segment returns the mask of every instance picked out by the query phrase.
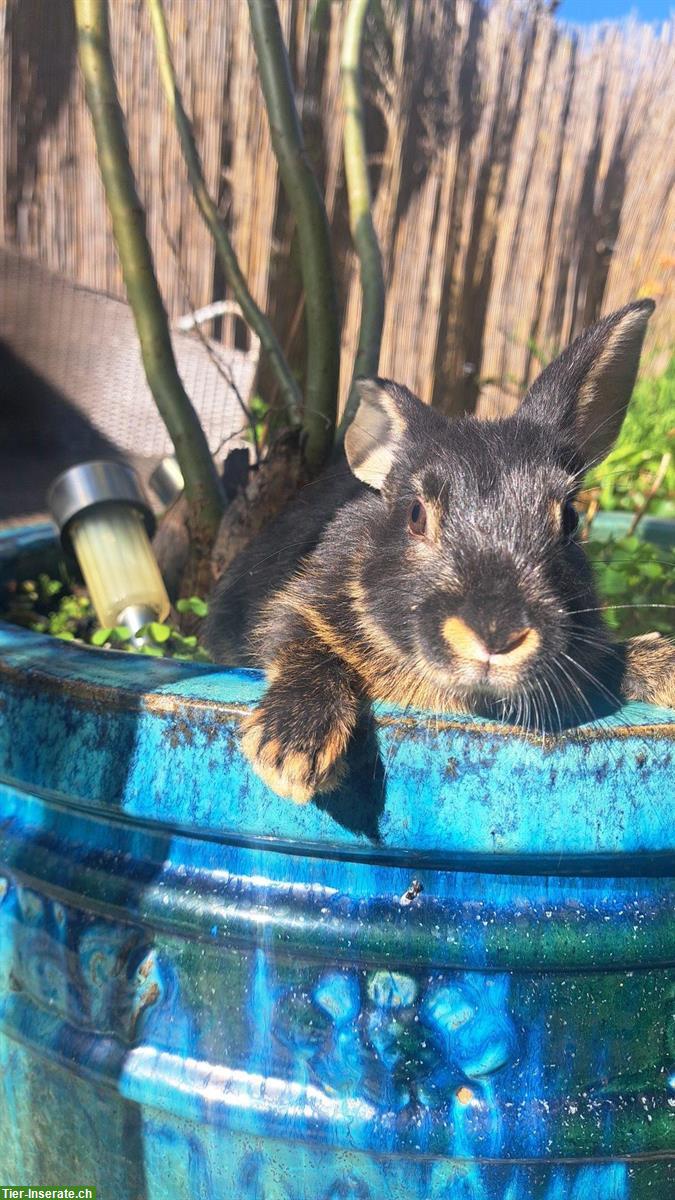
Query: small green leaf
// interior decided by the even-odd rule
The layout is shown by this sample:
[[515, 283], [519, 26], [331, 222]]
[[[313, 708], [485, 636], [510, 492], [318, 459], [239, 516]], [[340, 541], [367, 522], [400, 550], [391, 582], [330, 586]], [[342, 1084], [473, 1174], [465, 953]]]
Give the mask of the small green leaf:
[[127, 627], [123, 625], [119, 625], [114, 627], [113, 631], [114, 639], [121, 642], [126, 642], [130, 641], [133, 635], [131, 630]]
[[153, 641], [160, 645], [166, 642], [171, 635], [171, 627], [164, 623], [152, 622], [147, 626], [148, 634], [152, 637]]
[[39, 577], [39, 583], [43, 593], [48, 598], [50, 598], [62, 591], [63, 586], [60, 581], [52, 579], [47, 574], [41, 574]]
[[646, 562], [641, 565], [640, 571], [641, 575], [649, 579], [660, 579], [664, 573], [664, 568], [660, 563], [652, 562]]
[[624, 593], [626, 589], [626, 582], [623, 575], [615, 569], [608, 567], [602, 571], [600, 578], [600, 587], [603, 593], [610, 597], [615, 597]]
[[192, 649], [196, 647], [198, 640], [195, 635], [184, 636], [177, 632], [174, 632], [174, 640], [179, 648], [184, 649]]
[[90, 640], [92, 645], [97, 646], [101, 646], [108, 642], [113, 632], [114, 631], [110, 628], [101, 627], [103, 628], [96, 629], [92, 634]]
[[164, 657], [164, 650], [158, 645], [145, 644], [137, 648], [137, 651], [147, 656], [156, 657]]
[[181, 613], [191, 613], [198, 617], [202, 618], [206, 616], [208, 612], [208, 604], [201, 598], [194, 596], [189, 598], [183, 598], [178, 600], [176, 606], [177, 611]]

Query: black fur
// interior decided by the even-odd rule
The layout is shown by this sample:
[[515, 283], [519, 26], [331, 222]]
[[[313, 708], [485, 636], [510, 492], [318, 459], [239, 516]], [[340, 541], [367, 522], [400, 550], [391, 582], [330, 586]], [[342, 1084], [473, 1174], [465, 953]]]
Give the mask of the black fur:
[[220, 579], [211, 598], [207, 626], [207, 644], [216, 661], [252, 666], [262, 665], [260, 652], [253, 647], [253, 635], [261, 606], [270, 595], [288, 581], [301, 563], [315, 548], [332, 519], [349, 500], [370, 490], [355, 479], [343, 458], [339, 464], [316, 481], [304, 487], [296, 500], [264, 529], [263, 533], [235, 561]]

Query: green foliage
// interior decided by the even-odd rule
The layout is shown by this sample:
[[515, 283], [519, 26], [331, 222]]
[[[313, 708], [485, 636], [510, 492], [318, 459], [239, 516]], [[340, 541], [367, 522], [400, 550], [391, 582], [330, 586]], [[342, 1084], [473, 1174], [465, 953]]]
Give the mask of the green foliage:
[[[634, 511], [644, 507], [665, 454], [670, 451], [672, 456], [660, 486], [646, 506], [650, 515], [675, 519], [675, 361], [674, 357], [666, 372], [659, 378], [642, 380], [635, 389], [617, 445], [607, 459], [587, 477], [585, 498], [594, 498], [600, 509]], [[671, 553], [632, 536], [601, 542], [588, 541], [587, 549], [594, 564], [599, 591], [605, 605], [605, 620], [619, 638], [655, 631], [672, 635], [674, 609], [670, 607], [674, 561]]]
[[632, 536], [603, 542], [588, 542], [586, 548], [593, 563], [601, 602], [605, 606], [604, 617], [612, 630], [620, 639], [654, 631], [672, 635], [673, 627], [672, 589], [669, 585], [673, 572], [673, 555], [668, 559], [662, 549]]
[[90, 600], [84, 595], [65, 592], [63, 583], [41, 573], [35, 580], [27, 580], [19, 583], [10, 591], [9, 602], [4, 612], [5, 619], [40, 633], [46, 633], [64, 640], [81, 640], [83, 632], [88, 635], [94, 624]]
[[205, 648], [198, 643], [197, 635], [184, 635], [174, 627], [164, 629], [158, 641], [153, 631], [153, 626], [147, 626], [139, 632], [147, 639], [143, 645], [136, 647], [129, 647], [136, 652], [154, 657], [170, 657], [174, 659], [189, 661], [211, 661]]
[[208, 606], [206, 602], [198, 597], [192, 597], [179, 599], [176, 604], [177, 611], [182, 614], [190, 613], [200, 618], [204, 618], [208, 612]]
[[252, 444], [255, 440], [259, 446], [265, 443], [267, 431], [267, 425], [269, 414], [268, 405], [258, 393], [252, 396], [247, 405], [253, 427], [253, 429], [249, 426], [244, 432], [243, 437]]
[[125, 626], [117, 626], [113, 628], [96, 628], [89, 639], [91, 644], [98, 647], [108, 645], [113, 646], [130, 641], [132, 634]]
[[658, 378], [642, 380], [635, 389], [619, 439], [614, 450], [602, 464], [588, 475], [586, 487], [595, 491], [600, 508], [604, 510], [621, 510], [634, 511], [642, 506], [658, 471], [664, 454], [670, 450], [672, 458], [662, 483], [648, 507], [650, 515], [666, 518], [675, 518], [675, 357], [666, 372]]
[[[140, 635], [147, 639], [144, 645], [130, 648], [139, 653], [154, 657], [169, 657], [180, 660], [202, 662], [211, 660], [205, 648], [200, 643], [197, 634], [184, 634], [174, 626], [166, 623], [153, 622], [139, 630]], [[193, 596], [190, 601], [206, 608], [205, 602]], [[195, 612], [193, 608], [185, 611]]]
[[[131, 631], [124, 626], [104, 628], [98, 626], [89, 598], [81, 592], [64, 591], [64, 584], [42, 573], [34, 580], [29, 580], [16, 584], [10, 594], [9, 602], [3, 614], [5, 619], [26, 628], [65, 640], [83, 643], [96, 647], [143, 654], [152, 657], [167, 657], [189, 661], [209, 661], [209, 656], [196, 634], [185, 634], [172, 624], [165, 622], [151, 622], [138, 632], [146, 641], [140, 646], [133, 643]], [[179, 613], [201, 620], [207, 615], [208, 605], [203, 599], [194, 596], [178, 601], [176, 607]]]

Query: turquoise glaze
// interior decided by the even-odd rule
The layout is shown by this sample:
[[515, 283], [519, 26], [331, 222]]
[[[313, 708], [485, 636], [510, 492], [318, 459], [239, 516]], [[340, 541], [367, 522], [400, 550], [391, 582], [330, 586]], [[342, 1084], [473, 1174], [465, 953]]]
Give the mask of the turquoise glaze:
[[[0, 1183], [95, 1183], [103, 1200], [220, 1200], [670, 1200], [674, 1194], [675, 1000], [673, 761], [675, 714], [637, 706], [544, 742], [473, 718], [408, 717], [381, 707], [369, 738], [354, 749], [344, 790], [302, 809], [279, 800], [250, 772], [238, 749], [237, 721], [262, 692], [259, 675], [80, 648], [0, 624]], [[47, 564], [55, 549], [50, 526], [0, 539], [0, 578]]]

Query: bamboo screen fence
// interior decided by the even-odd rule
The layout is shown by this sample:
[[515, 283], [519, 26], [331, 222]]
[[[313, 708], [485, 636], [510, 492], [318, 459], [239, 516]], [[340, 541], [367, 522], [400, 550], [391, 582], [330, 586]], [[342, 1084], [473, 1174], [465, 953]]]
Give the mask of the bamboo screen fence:
[[[647, 293], [660, 300], [651, 335], [651, 365], [660, 367], [673, 341], [675, 73], [674, 24], [656, 28], [630, 22], [573, 35], [539, 4], [497, 0], [487, 8], [471, 0], [381, 0], [370, 19], [364, 76], [376, 224], [384, 257], [388, 302], [380, 368], [446, 409], [510, 407], [542, 354], [551, 354], [596, 315]], [[93, 288], [123, 295], [76, 59], [70, 0], [0, 0], [0, 240]], [[278, 182], [256, 71], [245, 0], [165, 0], [177, 69], [211, 186], [219, 201], [254, 294], [271, 315], [286, 346], [299, 355], [303, 333], [302, 307], [292, 226]], [[167, 309], [173, 316], [225, 294], [208, 237], [192, 202], [176, 138], [160, 91], [147, 12], [141, 0], [111, 0], [113, 47], [132, 154]], [[344, 6], [336, 0], [279, 0], [309, 153], [323, 187], [332, 225], [344, 320], [343, 393], [355, 350], [359, 313], [358, 277], [348, 233], [342, 166], [338, 60]]]

